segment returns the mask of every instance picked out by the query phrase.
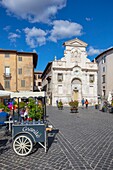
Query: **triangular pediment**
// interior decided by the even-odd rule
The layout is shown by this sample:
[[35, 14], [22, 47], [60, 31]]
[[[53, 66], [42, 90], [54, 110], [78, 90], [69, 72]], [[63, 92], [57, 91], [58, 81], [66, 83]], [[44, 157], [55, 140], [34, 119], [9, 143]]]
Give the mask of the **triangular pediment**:
[[87, 47], [88, 44], [82, 41], [77, 38], [75, 38], [75, 39], [67, 41], [62, 45], [67, 46], [80, 47]]

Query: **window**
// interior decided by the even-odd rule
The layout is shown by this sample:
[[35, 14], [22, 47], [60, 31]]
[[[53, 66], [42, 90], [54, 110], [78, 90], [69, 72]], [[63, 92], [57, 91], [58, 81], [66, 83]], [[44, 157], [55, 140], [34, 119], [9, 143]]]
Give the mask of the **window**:
[[42, 78], [41, 77], [41, 74], [38, 74], [38, 79]]
[[25, 80], [21, 80], [21, 87], [25, 87]]
[[62, 85], [58, 85], [58, 94], [63, 94], [63, 90]]
[[18, 59], [18, 61], [22, 61], [22, 57], [19, 56]]
[[10, 56], [9, 52], [8, 54], [7, 52], [5, 55], [5, 58], [9, 58]]
[[102, 83], [105, 83], [105, 75], [103, 75], [102, 78]]
[[94, 75], [92, 74], [90, 75], [89, 76], [89, 82], [92, 83], [94, 82]]
[[102, 59], [102, 63], [103, 65], [106, 61], [106, 56], [103, 56]]
[[105, 89], [104, 91], [103, 89], [103, 95], [105, 98], [106, 93]]
[[63, 80], [63, 74], [62, 73], [58, 73], [58, 77], [56, 78], [58, 78], [58, 82], [64, 81]]
[[38, 86], [41, 86], [41, 82], [38, 82]]
[[10, 89], [10, 80], [5, 80], [5, 89]]
[[22, 74], [22, 68], [19, 68], [18, 70], [18, 74]]
[[8, 76], [10, 75], [10, 67], [9, 66], [5, 66], [5, 75]]
[[89, 88], [89, 93], [90, 95], [94, 95], [94, 88], [95, 87], [91, 86]]
[[103, 67], [103, 72], [105, 72], [105, 67]]

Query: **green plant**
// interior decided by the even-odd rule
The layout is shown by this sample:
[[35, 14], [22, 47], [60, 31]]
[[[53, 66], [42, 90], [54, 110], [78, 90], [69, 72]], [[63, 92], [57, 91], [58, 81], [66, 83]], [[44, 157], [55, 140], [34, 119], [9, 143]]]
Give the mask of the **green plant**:
[[37, 120], [41, 120], [43, 117], [43, 108], [41, 104], [39, 102], [38, 106], [35, 102], [35, 100], [31, 99], [29, 99], [28, 107], [29, 109], [29, 113], [28, 114], [30, 118]]
[[23, 102], [19, 102], [19, 107], [20, 109], [25, 107], [25, 103]]
[[7, 112], [11, 111], [10, 110], [9, 108], [2, 103], [0, 103], [0, 107], [2, 110], [2, 108]]
[[113, 97], [111, 101], [111, 105], [113, 108]]
[[63, 105], [62, 101], [59, 101], [58, 103], [58, 107], [62, 107]]
[[69, 104], [71, 107], [76, 107], [77, 109], [79, 102], [76, 100], [72, 101], [70, 101]]

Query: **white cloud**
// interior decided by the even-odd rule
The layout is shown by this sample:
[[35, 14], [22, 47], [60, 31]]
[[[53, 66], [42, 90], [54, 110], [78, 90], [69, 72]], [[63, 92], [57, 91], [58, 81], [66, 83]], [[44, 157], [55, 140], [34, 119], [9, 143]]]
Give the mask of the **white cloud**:
[[33, 52], [36, 53], [37, 53], [36, 49], [33, 49]]
[[103, 49], [96, 49], [91, 46], [88, 48], [88, 55], [90, 56], [97, 55], [103, 52], [105, 50]]
[[13, 32], [9, 33], [8, 39], [12, 42], [16, 42], [16, 39], [21, 37], [19, 36], [21, 35], [19, 35], [15, 33], [11, 33]]
[[44, 30], [38, 29], [35, 27], [31, 28], [31, 29], [27, 27], [27, 28], [24, 29], [24, 31], [26, 35], [26, 42], [31, 48], [35, 48], [35, 47], [44, 45], [46, 42], [46, 34], [47, 34]]
[[12, 14], [23, 19], [27, 19], [29, 21], [34, 23], [35, 22], [43, 22], [45, 23], [49, 22], [51, 18], [55, 16], [58, 11], [59, 10], [66, 6], [66, 4], [67, 0], [1, 0], [0, 4], [4, 7], [6, 8], [8, 14]]
[[9, 31], [11, 27], [11, 26], [8, 25], [2, 29], [6, 30], [4, 31]]
[[79, 24], [78, 23], [70, 22], [66, 20], [65, 21], [63, 20], [57, 20], [53, 22], [53, 28], [50, 32], [49, 40], [56, 42], [57, 42], [57, 40], [65, 38], [70, 38], [74, 36], [80, 36], [82, 35], [82, 31], [83, 27]]
[[84, 18], [87, 20], [85, 21], [89, 21], [88, 22], [93, 20], [93, 18], [88, 17]]
[[22, 32], [18, 29], [16, 29], [16, 32], [20, 33]]

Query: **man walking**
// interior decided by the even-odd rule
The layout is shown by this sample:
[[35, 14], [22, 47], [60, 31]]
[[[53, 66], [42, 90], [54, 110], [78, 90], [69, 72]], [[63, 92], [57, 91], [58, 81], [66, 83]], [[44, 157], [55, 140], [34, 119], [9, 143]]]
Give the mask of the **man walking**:
[[85, 104], [84, 97], [81, 101], [82, 105], [83, 110], [84, 108], [84, 102]]

